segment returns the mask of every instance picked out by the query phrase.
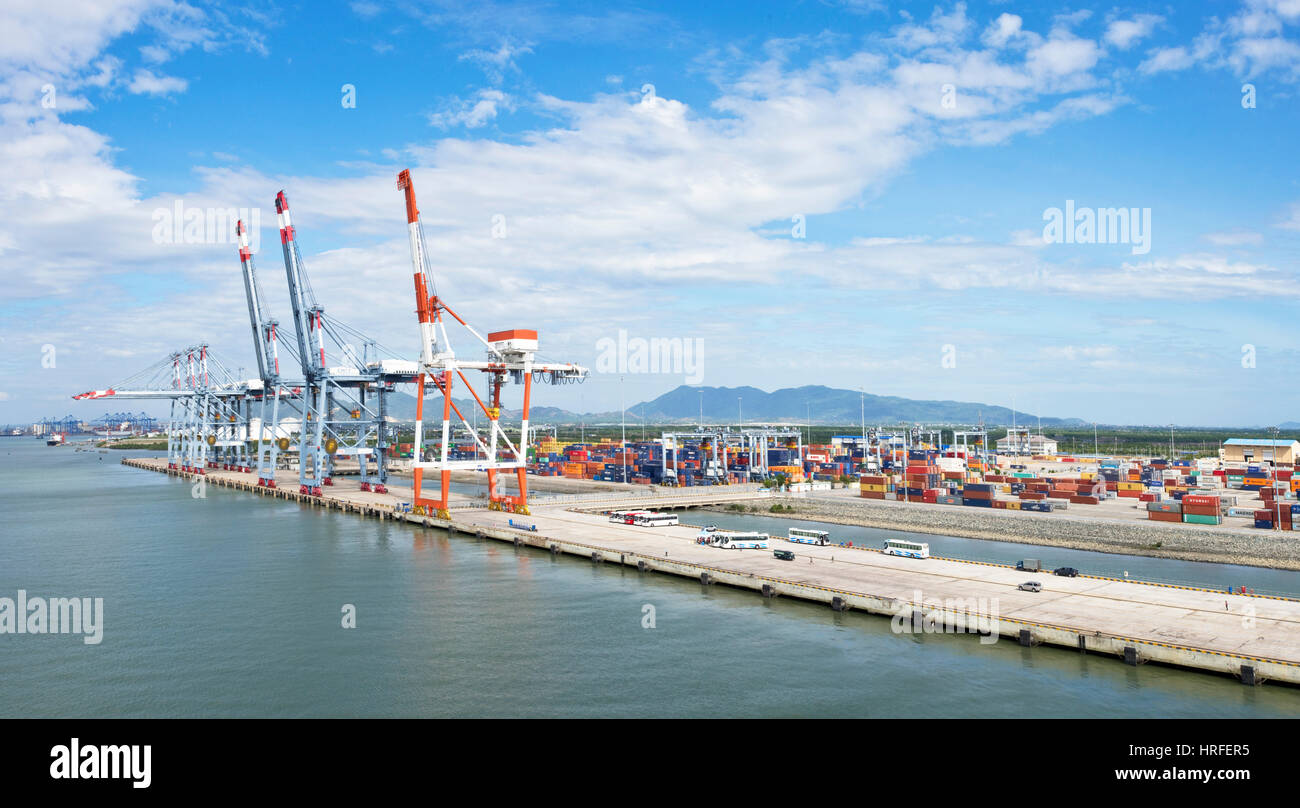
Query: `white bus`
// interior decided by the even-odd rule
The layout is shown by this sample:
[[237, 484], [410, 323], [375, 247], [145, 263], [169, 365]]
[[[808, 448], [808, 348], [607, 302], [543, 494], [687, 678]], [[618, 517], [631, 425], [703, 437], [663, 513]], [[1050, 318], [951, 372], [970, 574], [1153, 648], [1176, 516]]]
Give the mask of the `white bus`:
[[830, 544], [830, 540], [829, 533], [825, 531], [795, 528], [789, 528], [787, 541], [797, 543], [824, 546]]
[[622, 511], [618, 512], [613, 512], [610, 517], [610, 522], [620, 524], [635, 524], [637, 518], [647, 515], [647, 512], [635, 511]]
[[723, 532], [719, 531], [706, 534], [700, 534], [703, 543], [723, 549], [767, 549], [770, 536], [764, 533], [748, 532]]
[[674, 514], [654, 513], [645, 513], [636, 515], [634, 522], [635, 525], [654, 527], [675, 525], [679, 524], [679, 520], [678, 516]]
[[883, 553], [893, 555], [923, 559], [929, 557], [929, 548], [928, 543], [894, 539], [890, 539], [885, 542]]

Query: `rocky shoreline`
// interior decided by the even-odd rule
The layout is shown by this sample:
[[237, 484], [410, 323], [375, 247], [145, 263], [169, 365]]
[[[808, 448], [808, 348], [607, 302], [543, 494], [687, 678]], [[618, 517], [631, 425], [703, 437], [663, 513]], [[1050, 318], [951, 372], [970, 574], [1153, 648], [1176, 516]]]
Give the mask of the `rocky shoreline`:
[[842, 503], [821, 499], [786, 497], [780, 502], [793, 510], [770, 514], [767, 503], [748, 512], [782, 519], [794, 516], [833, 523], [1113, 553], [1283, 569], [1300, 570], [1300, 535], [1288, 532], [1217, 530], [1211, 527], [1098, 519], [1078, 519], [1064, 514], [1047, 516], [991, 514], [974, 508], [947, 506], [905, 505], [847, 498]]

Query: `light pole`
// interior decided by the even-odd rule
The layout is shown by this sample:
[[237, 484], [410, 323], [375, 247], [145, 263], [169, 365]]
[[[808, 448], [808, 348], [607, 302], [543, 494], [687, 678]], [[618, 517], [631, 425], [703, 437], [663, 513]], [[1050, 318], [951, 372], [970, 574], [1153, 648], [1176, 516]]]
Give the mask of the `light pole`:
[[1270, 428], [1273, 438], [1272, 454], [1273, 460], [1270, 466], [1270, 484], [1275, 503], [1275, 517], [1273, 521], [1275, 530], [1281, 530], [1280, 525], [1281, 499], [1277, 496], [1276, 477], [1276, 470], [1279, 427], [1275, 426]]
[[626, 413], [623, 383], [624, 377], [620, 375], [620, 398], [621, 420], [621, 457], [623, 472], [623, 481], [626, 485], [627, 479], [626, 442]]

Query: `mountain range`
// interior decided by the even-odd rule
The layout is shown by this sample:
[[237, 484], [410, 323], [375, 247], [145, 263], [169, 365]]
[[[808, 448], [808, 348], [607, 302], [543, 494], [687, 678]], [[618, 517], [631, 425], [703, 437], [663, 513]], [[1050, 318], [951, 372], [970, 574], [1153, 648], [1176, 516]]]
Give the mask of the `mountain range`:
[[[976, 425], [1012, 425], [1014, 415], [1009, 408], [979, 403], [944, 400], [920, 400], [860, 393], [859, 391], [818, 386], [784, 388], [769, 392], [753, 387], [697, 387], [682, 385], [656, 398], [627, 407], [627, 420], [660, 424], [696, 424], [703, 418], [704, 423], [770, 423], [859, 424], [864, 418], [867, 424], [914, 423]], [[622, 417], [618, 411], [577, 414], [560, 408], [534, 406], [530, 418], [533, 424], [618, 423]], [[398, 392], [389, 399], [389, 413], [402, 421], [415, 419], [415, 397]], [[1042, 426], [1078, 426], [1088, 423], [1078, 418], [1042, 417]], [[1014, 423], [1038, 426], [1038, 416], [1015, 411]], [[453, 399], [466, 416], [477, 406], [472, 399]], [[518, 419], [518, 411], [503, 410], [503, 418]]]

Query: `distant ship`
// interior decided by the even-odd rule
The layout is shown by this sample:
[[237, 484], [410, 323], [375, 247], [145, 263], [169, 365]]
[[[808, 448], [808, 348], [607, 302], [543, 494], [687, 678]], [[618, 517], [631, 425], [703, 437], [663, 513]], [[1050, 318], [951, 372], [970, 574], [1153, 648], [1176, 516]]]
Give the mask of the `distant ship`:
[[47, 446], [58, 446], [63, 445], [66, 437], [65, 433], [52, 433], [48, 438], [46, 442]]

